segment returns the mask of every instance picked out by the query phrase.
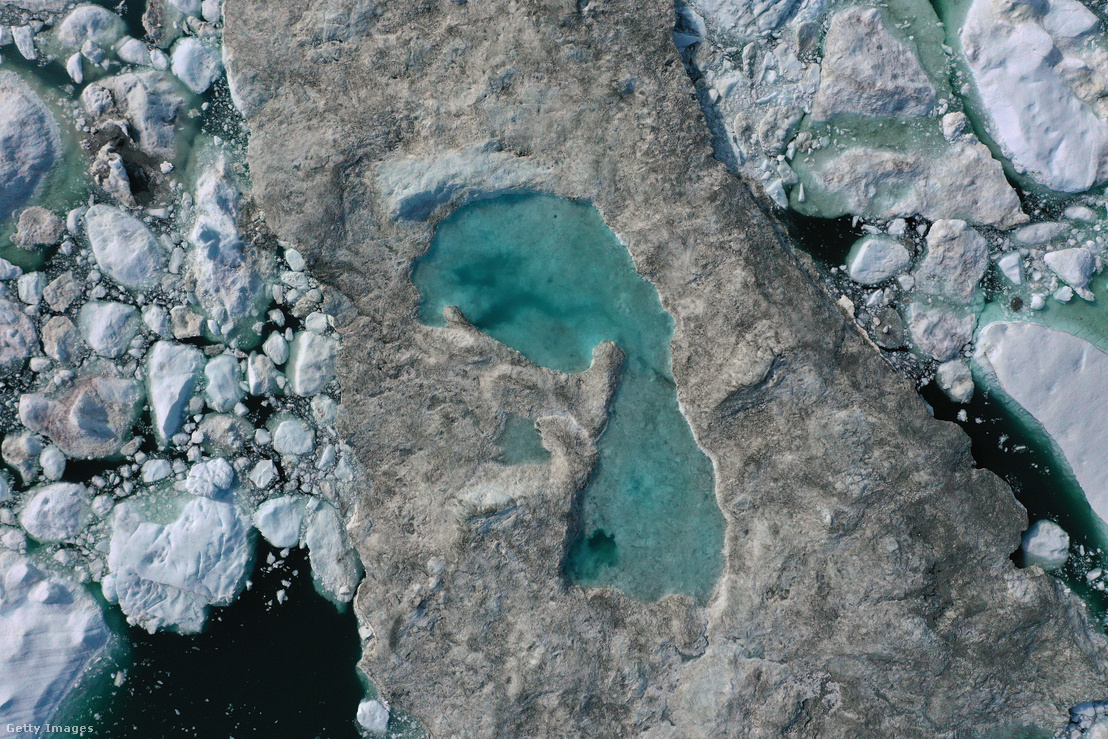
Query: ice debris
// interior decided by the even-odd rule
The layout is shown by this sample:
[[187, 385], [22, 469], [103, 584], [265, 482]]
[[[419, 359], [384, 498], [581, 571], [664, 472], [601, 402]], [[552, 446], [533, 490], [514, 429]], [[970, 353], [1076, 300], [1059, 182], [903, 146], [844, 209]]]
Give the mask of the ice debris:
[[1037, 565], [1046, 570], [1056, 569], [1064, 565], [1068, 557], [1070, 540], [1068, 534], [1058, 524], [1046, 519], [1034, 522], [1023, 535], [1021, 545], [1024, 555], [1025, 565]]

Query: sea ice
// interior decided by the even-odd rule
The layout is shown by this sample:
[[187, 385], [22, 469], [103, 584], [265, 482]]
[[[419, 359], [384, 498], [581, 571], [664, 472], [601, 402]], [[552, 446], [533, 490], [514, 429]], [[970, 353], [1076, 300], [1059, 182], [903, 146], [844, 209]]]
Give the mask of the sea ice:
[[1054, 522], [1047, 520], [1039, 520], [1032, 524], [1022, 537], [1022, 547], [1027, 565], [1037, 565], [1046, 570], [1056, 569], [1064, 565], [1067, 559], [1070, 540], [1067, 532]]
[[305, 535], [305, 542], [309, 548], [309, 556], [314, 578], [323, 593], [340, 602], [350, 602], [362, 574], [360, 563], [348, 539], [338, 512], [330, 504], [322, 503], [310, 516]]
[[314, 445], [314, 435], [310, 426], [304, 421], [297, 419], [287, 419], [279, 422], [273, 434], [273, 449], [282, 455], [303, 455], [311, 452]]
[[81, 308], [78, 321], [84, 339], [95, 353], [103, 357], [114, 358], [118, 357], [126, 351], [140, 326], [139, 314], [136, 308], [126, 304], [115, 302], [90, 301]]
[[57, 482], [28, 490], [29, 500], [20, 515], [20, 522], [25, 530], [37, 540], [45, 542], [63, 541], [72, 537], [82, 529], [88, 519], [90, 500], [88, 490], [84, 485], [73, 483]]
[[239, 364], [236, 358], [228, 354], [223, 354], [209, 360], [205, 366], [206, 392], [209, 407], [220, 413], [231, 410], [242, 397], [242, 391], [239, 384]]
[[171, 68], [174, 74], [191, 90], [198, 95], [206, 92], [222, 73], [222, 63], [219, 53], [195, 38], [187, 37], [177, 42], [173, 50]]
[[1096, 270], [1096, 258], [1088, 249], [1081, 247], [1063, 249], [1045, 254], [1043, 258], [1045, 263], [1062, 279], [1073, 288], [1085, 288]]
[[825, 120], [837, 114], [848, 113], [879, 117], [920, 117], [929, 114], [936, 102], [937, 92], [912, 50], [889, 30], [880, 11], [875, 8], [853, 7], [837, 12], [832, 18], [824, 40], [824, 56], [821, 68], [819, 89], [812, 101], [812, 115], [815, 120]]
[[165, 266], [166, 257], [153, 234], [137, 219], [112, 206], [93, 205], [85, 216], [85, 226], [98, 265], [105, 274], [123, 286], [134, 289], [144, 289], [156, 285]]
[[[289, 548], [297, 546], [300, 540], [305, 514], [305, 500], [299, 496], [284, 496], [263, 502], [254, 514], [254, 524], [263, 537], [273, 546], [279, 548]], [[258, 465], [267, 464], [272, 468], [272, 462], [266, 460]], [[251, 472], [251, 479], [254, 480], [255, 474]]]
[[1007, 157], [1035, 181], [1059, 192], [1080, 192], [1108, 180], [1108, 125], [1082, 97], [1095, 98], [1105, 95], [1103, 81], [1084, 91], [1075, 80], [1075, 73], [1084, 67], [1095, 80], [1097, 61], [1083, 53], [1079, 38], [1097, 26], [1096, 16], [1075, 0], [1054, 0], [1037, 4], [1002, 2], [995, 0], [973, 0], [960, 33], [961, 44], [987, 116], [987, 127]]
[[365, 731], [376, 734], [382, 734], [387, 731], [390, 714], [389, 710], [385, 704], [378, 700], [363, 700], [359, 705], [357, 711], [357, 720], [359, 724]]
[[0, 714], [8, 725], [40, 727], [52, 717], [63, 699], [77, 684], [87, 667], [108, 643], [109, 631], [97, 601], [79, 585], [40, 569], [27, 557], [10, 551], [0, 551], [0, 692]]
[[155, 430], [159, 440], [163, 444], [176, 433], [180, 426], [185, 408], [193, 392], [200, 369], [204, 366], [203, 356], [197, 348], [166, 341], [159, 341], [152, 346], [146, 357], [146, 385], [152, 411]]
[[847, 272], [849, 277], [860, 284], [868, 286], [877, 285], [894, 276], [910, 264], [911, 258], [907, 249], [898, 240], [884, 236], [868, 236], [861, 239], [853, 245], [847, 257]]
[[101, 584], [108, 601], [117, 601], [129, 620], [152, 633], [160, 628], [173, 628], [185, 633], [195, 633], [203, 629], [208, 606], [228, 604], [235, 598], [245, 580], [250, 554], [248, 528], [232, 504], [199, 497], [187, 501], [176, 520], [165, 526], [149, 522], [132, 503], [123, 503], [115, 508], [108, 563], [110, 571]]
[[186, 489], [194, 495], [218, 500], [225, 498], [230, 491], [234, 481], [234, 471], [230, 464], [224, 458], [216, 458], [206, 462], [198, 463], [192, 466], [185, 483]]
[[0, 72], [0, 167], [0, 221], [7, 219], [13, 212], [28, 202], [39, 189], [61, 152], [60, 132], [52, 113], [39, 97], [12, 72]]
[[138, 149], [149, 156], [164, 160], [172, 161], [176, 159], [177, 140], [176, 127], [179, 115], [184, 109], [185, 101], [177, 91], [177, 86], [172, 77], [162, 71], [146, 70], [139, 72], [122, 74], [100, 80], [86, 88], [82, 95], [83, 103], [90, 90], [98, 89], [109, 94], [102, 102], [106, 107], [90, 110], [86, 103], [86, 110], [95, 117], [124, 118], [130, 125], [131, 133]]
[[42, 394], [30, 393], [20, 396], [19, 418], [28, 429], [46, 434], [70, 459], [98, 459], [109, 458], [119, 454], [123, 446], [131, 437], [131, 431], [142, 405], [143, 394], [141, 383], [128, 377], [118, 377], [110, 371], [102, 374], [80, 376], [60, 397], [52, 398]]
[[974, 389], [974, 381], [968, 363], [961, 359], [945, 361], [937, 368], [936, 377], [939, 386], [952, 401], [959, 403], [968, 403], [972, 397]]
[[312, 396], [320, 393], [330, 381], [338, 352], [338, 343], [334, 339], [309, 331], [302, 331], [297, 333], [291, 345], [286, 373], [291, 390], [294, 394], [302, 396]]
[[37, 338], [34, 326], [30, 320], [16, 304], [0, 298], [0, 369], [7, 370], [15, 369], [22, 365], [35, 347]]
[[1060, 449], [1094, 511], [1102, 520], [1108, 522], [1108, 458], [1103, 454], [1102, 443], [1108, 436], [1108, 356], [1090, 343], [1073, 335], [1033, 323], [995, 322], [983, 328], [977, 340], [976, 360], [989, 377], [1002, 391], [1031, 415]]
[[937, 307], [929, 309], [913, 302], [909, 307], [908, 327], [916, 344], [923, 353], [938, 361], [943, 362], [953, 359], [960, 353], [963, 347], [971, 341], [977, 320], [975, 314], [964, 315]]
[[90, 42], [105, 49], [115, 43], [123, 34], [125, 27], [124, 20], [102, 6], [88, 4], [75, 7], [56, 28], [56, 34], [59, 41], [69, 48], [80, 49], [86, 42]]
[[988, 265], [988, 245], [982, 237], [960, 220], [939, 220], [933, 223], [927, 235], [927, 252], [925, 256], [912, 272], [917, 290], [943, 296], [955, 302], [968, 303], [973, 299], [978, 284]]

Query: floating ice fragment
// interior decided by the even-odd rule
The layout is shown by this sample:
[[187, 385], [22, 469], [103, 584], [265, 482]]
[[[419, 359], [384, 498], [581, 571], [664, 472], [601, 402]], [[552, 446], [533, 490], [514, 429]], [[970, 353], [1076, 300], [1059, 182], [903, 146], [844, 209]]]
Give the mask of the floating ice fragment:
[[109, 358], [119, 357], [126, 350], [139, 328], [140, 324], [138, 311], [133, 306], [115, 302], [90, 301], [81, 308], [78, 321], [83, 337], [96, 354]]
[[236, 358], [228, 354], [224, 354], [208, 360], [204, 370], [207, 382], [206, 393], [208, 400], [208, 405], [214, 410], [221, 413], [231, 410], [242, 397], [242, 391], [239, 384], [239, 364]]
[[62, 482], [31, 489], [27, 494], [32, 496], [20, 515], [20, 521], [25, 530], [37, 540], [45, 542], [62, 541], [72, 537], [82, 529], [88, 518], [90, 500], [88, 490], [84, 485]]
[[190, 470], [185, 483], [186, 489], [194, 495], [215, 499], [221, 499], [230, 490], [234, 480], [234, 470], [225, 458], [217, 458], [207, 462], [195, 464]]
[[115, 207], [103, 205], [93, 205], [85, 216], [85, 225], [97, 264], [104, 273], [123, 286], [134, 289], [145, 289], [157, 284], [160, 272], [164, 269], [166, 258], [157, 240], [141, 222]]
[[945, 362], [937, 368], [936, 379], [940, 387], [953, 402], [967, 404], [972, 397], [974, 389], [973, 377], [968, 364], [965, 360], [958, 359]]
[[1045, 519], [1037, 521], [1029, 527], [1022, 537], [1022, 547], [1027, 565], [1037, 565], [1046, 570], [1056, 569], [1064, 565], [1067, 559], [1070, 540], [1068, 534], [1054, 522]]
[[314, 446], [314, 434], [310, 426], [304, 421], [297, 419], [287, 419], [279, 422], [273, 434], [273, 445], [276, 452], [285, 455], [301, 455], [310, 453]]
[[293, 393], [302, 396], [312, 396], [320, 393], [330, 381], [338, 351], [338, 342], [331, 338], [323, 336], [311, 331], [302, 331], [297, 333], [291, 345], [286, 375]]
[[363, 700], [359, 705], [357, 711], [357, 720], [360, 726], [369, 733], [382, 734], [387, 731], [390, 714], [386, 705], [378, 700]]
[[183, 412], [193, 392], [198, 374], [203, 364], [203, 356], [197, 348], [160, 340], [153, 345], [146, 357], [146, 382], [148, 395], [152, 409], [155, 429], [160, 443], [165, 444], [180, 428]]
[[171, 67], [174, 74], [191, 90], [198, 95], [206, 92], [222, 73], [222, 62], [217, 52], [193, 37], [187, 37], [177, 42], [173, 50]]
[[1074, 288], [1085, 288], [1096, 269], [1096, 259], [1090, 251], [1082, 247], [1064, 249], [1047, 253], [1043, 258], [1045, 262], [1057, 275]]
[[1019, 252], [1009, 252], [1001, 256], [997, 261], [997, 265], [1001, 272], [1011, 282], [1015, 285], [1022, 285], [1022, 258]]

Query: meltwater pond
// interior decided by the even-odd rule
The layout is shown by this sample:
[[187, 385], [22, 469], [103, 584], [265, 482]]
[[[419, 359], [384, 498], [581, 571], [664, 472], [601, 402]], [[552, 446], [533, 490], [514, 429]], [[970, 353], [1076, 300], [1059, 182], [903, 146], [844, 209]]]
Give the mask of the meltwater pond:
[[584, 585], [614, 587], [635, 598], [650, 602], [670, 593], [686, 593], [706, 601], [721, 570], [724, 522], [714, 495], [714, 475], [710, 461], [698, 446], [679, 408], [669, 353], [674, 321], [661, 305], [656, 288], [637, 273], [628, 252], [591, 205], [539, 194], [511, 194], [465, 205], [440, 225], [429, 252], [415, 264], [412, 278], [422, 297], [421, 318], [428, 325], [444, 326], [443, 308], [456, 305], [473, 325], [542, 366], [565, 372], [581, 372], [589, 367], [594, 346], [611, 339], [627, 356], [607, 427], [599, 441], [599, 461], [582, 495], [582, 535], [572, 544], [565, 570], [571, 579]]

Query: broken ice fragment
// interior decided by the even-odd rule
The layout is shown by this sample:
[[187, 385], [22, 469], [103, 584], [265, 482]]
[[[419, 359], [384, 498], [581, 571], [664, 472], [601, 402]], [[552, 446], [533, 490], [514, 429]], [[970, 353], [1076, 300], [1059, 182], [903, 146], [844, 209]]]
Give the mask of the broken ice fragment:
[[37, 540], [45, 542], [63, 541], [72, 537], [81, 530], [87, 521], [90, 502], [88, 490], [84, 485], [62, 482], [31, 489], [28, 493], [30, 499], [20, 515], [20, 521], [26, 531]]
[[292, 393], [302, 396], [312, 396], [320, 393], [331, 380], [334, 364], [337, 358], [338, 344], [334, 339], [309, 331], [298, 332], [291, 344], [286, 374]]
[[85, 225], [96, 261], [101, 270], [112, 279], [125, 287], [141, 290], [156, 285], [165, 266], [166, 258], [156, 238], [139, 220], [112, 206], [95, 205], [89, 209], [85, 219]]
[[1045, 570], [1052, 570], [1063, 566], [1068, 558], [1070, 540], [1068, 534], [1054, 522], [1045, 519], [1034, 522], [1023, 535], [1021, 545], [1024, 555], [1025, 565], [1037, 565]]
[[90, 301], [83, 306], [79, 314], [78, 322], [85, 340], [95, 353], [106, 358], [117, 358], [126, 351], [137, 331], [140, 324], [138, 311], [133, 306], [115, 302]]
[[192, 37], [187, 37], [177, 42], [172, 53], [171, 67], [174, 74], [191, 90], [198, 95], [206, 92], [222, 73], [222, 62], [218, 52]]
[[254, 516], [254, 524], [265, 539], [273, 546], [279, 548], [289, 548], [297, 546], [300, 540], [305, 514], [305, 500], [300, 496], [284, 496], [263, 502], [258, 508]]
[[146, 386], [152, 410], [155, 430], [159, 441], [163, 446], [180, 428], [183, 412], [194, 390], [197, 377], [204, 362], [202, 353], [197, 348], [160, 340], [152, 346], [146, 357]]
[[243, 395], [239, 383], [239, 362], [232, 355], [224, 354], [208, 360], [204, 370], [207, 383], [206, 392], [208, 399], [208, 405], [214, 410], [221, 413], [231, 410]]
[[868, 236], [856, 242], [852, 247], [847, 257], [847, 273], [854, 281], [867, 286], [877, 285], [894, 276], [910, 264], [910, 256], [906, 248], [895, 239], [882, 236]]
[[1043, 258], [1045, 262], [1056, 274], [1073, 288], [1085, 288], [1096, 269], [1096, 260], [1093, 254], [1087, 249], [1079, 247], [1064, 249], [1047, 253]]

